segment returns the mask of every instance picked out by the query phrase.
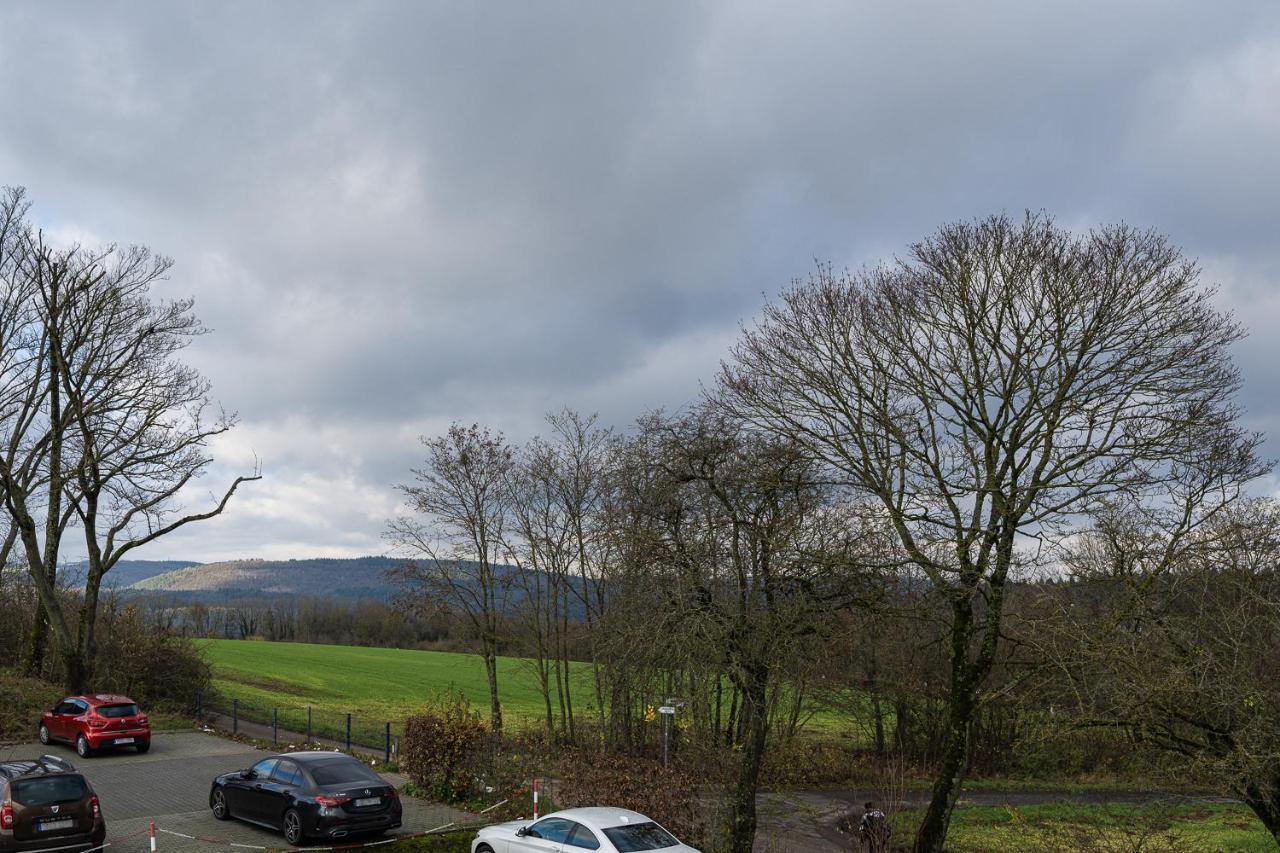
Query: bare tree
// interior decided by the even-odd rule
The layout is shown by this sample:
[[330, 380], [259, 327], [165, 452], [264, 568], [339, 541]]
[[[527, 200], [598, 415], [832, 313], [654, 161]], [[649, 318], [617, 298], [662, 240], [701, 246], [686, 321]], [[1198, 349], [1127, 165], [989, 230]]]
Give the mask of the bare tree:
[[396, 551], [416, 558], [412, 563], [394, 571], [416, 602], [446, 607], [463, 615], [478, 636], [489, 687], [492, 731], [502, 730], [502, 714], [498, 691], [497, 656], [503, 610], [511, 575], [504, 565], [504, 533], [510, 517], [511, 491], [508, 480], [514, 465], [514, 453], [501, 434], [478, 426], [452, 425], [445, 435], [421, 439], [428, 453], [424, 468], [414, 469], [415, 483], [399, 486], [418, 517], [400, 517], [390, 523], [387, 535]]
[[[605, 578], [608, 564], [615, 553], [616, 545], [609, 534], [608, 499], [617, 443], [613, 430], [598, 426], [598, 415], [585, 416], [568, 408], [547, 418], [552, 430], [552, 445], [556, 454], [559, 494], [567, 523], [571, 550], [570, 571], [576, 573], [576, 579], [565, 578], [567, 589], [580, 605], [592, 670], [597, 718], [603, 728], [605, 716], [602, 673], [598, 650], [598, 622], [607, 597]], [[566, 652], [565, 689], [571, 712], [572, 702]], [[567, 602], [563, 621], [567, 626], [569, 615]]]
[[1191, 530], [1265, 468], [1254, 459], [1259, 437], [1241, 431], [1233, 398], [1240, 381], [1227, 350], [1243, 334], [1239, 325], [1213, 307], [1195, 266], [1162, 236], [1120, 225], [1075, 237], [1042, 215], [1029, 215], [1020, 223], [1003, 216], [944, 227], [893, 264], [839, 277], [826, 267], [766, 307], [762, 321], [744, 332], [721, 376], [723, 396], [741, 417], [809, 449], [828, 464], [832, 477], [880, 503], [909, 559], [948, 600], [950, 673], [947, 734], [931, 802], [916, 840], [917, 851], [941, 851], [968, 761], [971, 731], [1000, 642], [1006, 585], [1016, 567], [1044, 557], [1076, 518], [1116, 495], [1182, 519], [1182, 530]]
[[1074, 703], [1076, 726], [1120, 729], [1136, 740], [1182, 757], [1197, 776], [1213, 778], [1250, 807], [1280, 844], [1280, 691], [1275, 676], [1280, 658], [1280, 506], [1274, 500], [1243, 501], [1190, 536], [1176, 537], [1144, 516], [1121, 510], [1108, 513], [1074, 546], [1068, 563], [1077, 582], [1046, 591], [1054, 614], [1025, 632], [1053, 667], [1054, 686]]
[[779, 705], [779, 692], [799, 690], [809, 639], [825, 634], [829, 613], [866, 600], [867, 585], [861, 567], [868, 537], [850, 523], [837, 495], [821, 477], [815, 459], [796, 444], [753, 432], [736, 420], [708, 407], [679, 418], [650, 417], [642, 420], [636, 440], [641, 449], [630, 461], [645, 468], [631, 479], [641, 487], [633, 499], [652, 524], [645, 560], [656, 577], [660, 605], [644, 610], [649, 643], [666, 652], [668, 661], [680, 660], [679, 648], [725, 673], [738, 700], [733, 741], [738, 751], [737, 770], [730, 784], [725, 830], [726, 850], [747, 853], [752, 849], [757, 825], [756, 798], [761, 768]]
[[601, 672], [597, 651], [596, 623], [603, 606], [605, 564], [611, 547], [605, 505], [613, 432], [597, 426], [596, 416], [585, 417], [567, 409], [547, 417], [551, 430], [550, 439], [535, 438], [521, 451], [518, 471], [511, 479], [513, 519], [508, 550], [520, 570], [518, 577], [523, 593], [522, 610], [529, 614], [534, 643], [536, 673], [543, 690], [549, 730], [553, 728], [551, 698], [554, 691], [563, 738], [576, 741], [573, 666], [576, 645], [584, 648], [590, 658], [598, 720], [604, 723]]
[[[528, 616], [528, 627], [533, 639], [533, 665], [543, 698], [548, 735], [555, 735], [558, 718], [562, 737], [572, 740], [572, 713], [571, 696], [567, 696], [569, 657], [567, 649], [568, 619], [567, 600], [570, 594], [567, 584], [572, 559], [571, 530], [559, 488], [560, 475], [555, 450], [543, 440], [534, 438], [523, 450], [509, 483], [512, 510], [507, 549], [517, 569], [516, 581], [521, 591], [520, 610]], [[553, 693], [557, 700], [553, 709]]]
[[[67, 689], [80, 690], [92, 674], [99, 593], [103, 577], [126, 553], [187, 525], [221, 514], [239, 485], [260, 476], [238, 477], [207, 512], [181, 514], [178, 494], [209, 467], [208, 441], [232, 427], [235, 417], [222, 416], [206, 424], [208, 383], [177, 356], [200, 328], [189, 299], [163, 303], [152, 298], [150, 289], [167, 274], [172, 262], [141, 247], [87, 249], [80, 246], [53, 247], [25, 222], [26, 208], [21, 191], [10, 191], [1, 218], [11, 222], [1, 271], [8, 295], [23, 301], [12, 308], [26, 326], [12, 359], [6, 347], [6, 389], [3, 399], [7, 446], [0, 456], [0, 483], [42, 607], [32, 638], [28, 667], [35, 667], [43, 655], [43, 626], [52, 629], [62, 657]], [[84, 532], [89, 571], [74, 633], [59, 603], [56, 588], [58, 558], [63, 535], [73, 521]]]
[[[0, 480], [13, 531], [21, 531], [20, 514], [33, 518], [43, 511], [46, 521], [35, 549], [38, 560], [32, 564], [28, 536], [21, 541], [30, 572], [43, 574], [44, 586], [51, 589], [56, 585], [60, 541], [71, 513], [62, 509], [61, 437], [68, 423], [61, 410], [58, 384], [52, 373], [48, 331], [39, 314], [36, 285], [40, 271], [37, 257], [33, 257], [35, 237], [27, 220], [30, 205], [22, 188], [6, 188], [0, 203], [0, 285], [3, 289], [3, 305], [0, 309], [0, 370], [3, 383], [0, 393], [0, 421], [4, 429], [2, 453], [0, 457]], [[29, 675], [37, 674], [45, 656], [49, 624], [43, 597], [34, 618], [23, 657], [23, 671]]]

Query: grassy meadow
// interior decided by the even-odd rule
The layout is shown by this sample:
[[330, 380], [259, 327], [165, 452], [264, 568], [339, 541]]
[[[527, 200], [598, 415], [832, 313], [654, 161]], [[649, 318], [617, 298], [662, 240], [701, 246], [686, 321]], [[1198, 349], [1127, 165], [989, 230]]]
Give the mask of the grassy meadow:
[[[459, 691], [479, 710], [487, 712], [488, 688], [482, 659], [474, 655], [444, 652], [246, 640], [209, 640], [200, 642], [214, 673], [213, 688], [224, 700], [238, 699], [243, 706], [258, 709], [280, 708], [280, 713], [312, 706], [315, 714], [338, 715], [352, 714], [365, 724], [387, 721], [397, 724], [433, 697], [450, 690]], [[520, 658], [498, 658], [499, 689], [506, 721], [514, 727], [537, 725], [544, 711], [533, 664]], [[575, 707], [585, 712], [594, 701], [589, 665], [576, 664], [571, 671], [575, 684]]]
[[[460, 691], [479, 710], [487, 714], [488, 688], [482, 660], [476, 655], [444, 652], [248, 640], [201, 640], [201, 645], [214, 673], [213, 686], [226, 705], [232, 699], [239, 700], [247, 715], [279, 708], [281, 726], [305, 728], [306, 708], [311, 706], [316, 726], [332, 730], [340, 716], [352, 713], [354, 727], [368, 728], [390, 720], [395, 728], [406, 717], [420, 709], [427, 700], [448, 690]], [[541, 726], [545, 711], [532, 662], [521, 658], [499, 657], [498, 679], [505, 723], [512, 728]], [[572, 664], [575, 712], [585, 715], [594, 713], [595, 700], [589, 663]], [[832, 713], [818, 712], [807, 725], [808, 730], [832, 733], [847, 731], [847, 721]]]

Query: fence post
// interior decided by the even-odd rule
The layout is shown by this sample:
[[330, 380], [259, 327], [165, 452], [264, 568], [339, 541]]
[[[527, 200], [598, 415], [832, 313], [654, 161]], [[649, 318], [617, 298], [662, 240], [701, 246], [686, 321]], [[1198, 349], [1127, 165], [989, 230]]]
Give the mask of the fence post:
[[388, 720], [385, 724], [385, 751], [384, 762], [390, 762], [391, 754], [391, 725]]
[[539, 803], [540, 779], [534, 778], [532, 782], [533, 817], [534, 821], [538, 820], [539, 814]]
[[273, 745], [274, 744], [278, 743], [278, 709], [273, 707], [272, 712]]
[[307, 706], [307, 741], [309, 744], [312, 740], [312, 706]]
[[238, 734], [238, 699], [233, 699], [233, 734]]
[[351, 752], [351, 713], [346, 713], [346, 746], [347, 752]]

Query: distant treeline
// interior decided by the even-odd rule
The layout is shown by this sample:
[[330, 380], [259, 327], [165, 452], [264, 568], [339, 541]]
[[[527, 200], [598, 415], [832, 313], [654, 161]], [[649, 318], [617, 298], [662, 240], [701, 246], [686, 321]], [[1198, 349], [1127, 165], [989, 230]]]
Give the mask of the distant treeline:
[[275, 596], [228, 598], [216, 603], [197, 602], [177, 604], [163, 596], [137, 595], [128, 598], [137, 606], [153, 614], [154, 618], [176, 633], [184, 636], [406, 648], [449, 648], [463, 643], [449, 617], [415, 615], [377, 600], [354, 600], [313, 597]]

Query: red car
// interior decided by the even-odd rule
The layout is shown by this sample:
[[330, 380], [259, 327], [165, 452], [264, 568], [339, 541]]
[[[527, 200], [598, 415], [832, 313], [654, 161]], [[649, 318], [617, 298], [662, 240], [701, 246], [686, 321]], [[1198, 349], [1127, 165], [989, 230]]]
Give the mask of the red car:
[[88, 758], [99, 749], [132, 746], [140, 753], [145, 753], [150, 747], [151, 735], [148, 718], [131, 699], [121, 695], [95, 694], [64, 698], [53, 708], [42, 715], [38, 735], [42, 744], [60, 741], [73, 744], [81, 757]]

